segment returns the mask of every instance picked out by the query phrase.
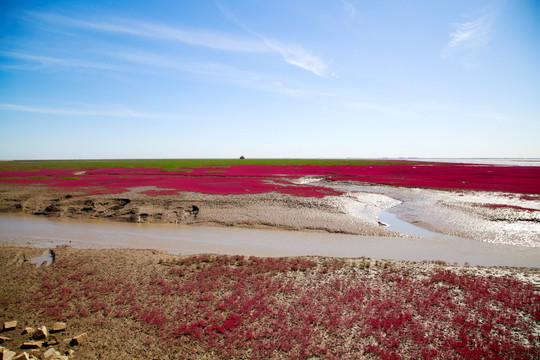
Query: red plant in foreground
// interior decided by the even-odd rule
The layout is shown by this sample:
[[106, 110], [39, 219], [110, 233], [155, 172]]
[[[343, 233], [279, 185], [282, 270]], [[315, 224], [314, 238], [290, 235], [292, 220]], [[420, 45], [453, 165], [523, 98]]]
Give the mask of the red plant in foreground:
[[32, 304], [46, 315], [60, 319], [82, 316], [133, 318], [157, 332], [169, 342], [186, 345], [194, 342], [223, 358], [306, 358], [351, 359], [361, 358], [400, 359], [417, 358], [428, 359], [466, 358], [475, 359], [536, 359], [540, 357], [540, 338], [537, 332], [540, 315], [540, 295], [529, 285], [510, 278], [474, 276], [449, 270], [435, 270], [426, 276], [411, 276], [406, 270], [369, 260], [359, 260], [349, 265], [343, 260], [311, 260], [303, 258], [268, 258], [200, 255], [180, 258], [172, 263], [164, 263], [162, 271], [137, 283], [102, 277], [99, 272], [85, 270], [85, 266], [60, 259], [48, 268], [42, 282], [42, 290], [33, 296]]

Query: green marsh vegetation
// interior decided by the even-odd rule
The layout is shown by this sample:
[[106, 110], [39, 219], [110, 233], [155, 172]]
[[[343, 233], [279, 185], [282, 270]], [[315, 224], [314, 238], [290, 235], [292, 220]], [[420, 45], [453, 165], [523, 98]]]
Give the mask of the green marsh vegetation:
[[215, 168], [220, 168], [238, 165], [269, 166], [290, 166], [313, 165], [319, 166], [338, 165], [360, 166], [365, 165], [388, 165], [401, 163], [401, 161], [391, 160], [349, 160], [313, 159], [117, 159], [105, 160], [101, 159], [99, 160], [31, 160], [9, 161], [0, 161], [0, 170], [27, 170], [67, 168], [79, 169], [84, 168], [158, 168], [170, 171], [177, 171], [177, 169], [204, 168], [204, 167]]

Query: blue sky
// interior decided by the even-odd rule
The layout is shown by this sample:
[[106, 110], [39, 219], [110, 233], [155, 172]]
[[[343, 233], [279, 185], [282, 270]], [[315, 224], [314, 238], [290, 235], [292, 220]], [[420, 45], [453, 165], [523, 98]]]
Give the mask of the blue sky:
[[0, 5], [0, 159], [174, 158], [265, 157], [344, 158], [408, 157], [540, 157], [540, 1], [513, 0], [479, 1], [472, 0], [378, 1], [355, 0], [115, 1], [3, 1]]

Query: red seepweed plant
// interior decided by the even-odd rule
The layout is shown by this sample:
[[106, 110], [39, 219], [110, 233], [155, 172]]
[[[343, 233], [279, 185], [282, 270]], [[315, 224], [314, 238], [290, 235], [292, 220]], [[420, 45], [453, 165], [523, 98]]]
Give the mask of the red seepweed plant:
[[[144, 186], [153, 186], [159, 188], [143, 192], [149, 195], [171, 195], [181, 191], [187, 191], [214, 194], [247, 194], [275, 192], [297, 196], [322, 197], [342, 194], [339, 191], [308, 184], [296, 184], [290, 180], [306, 176], [322, 177], [331, 181], [353, 181], [398, 186], [456, 190], [464, 189], [469, 190], [494, 191], [526, 194], [522, 199], [537, 199], [536, 195], [540, 193], [540, 166], [511, 166], [429, 163], [401, 161], [370, 165], [308, 165], [237, 165], [209, 168], [172, 169], [166, 172], [161, 168], [136, 168], [104, 167], [79, 169], [59, 168], [45, 168], [34, 170], [15, 170], [5, 166], [0, 169], [0, 182], [10, 184], [40, 184], [48, 186], [82, 191], [86, 194], [121, 193], [130, 188]], [[73, 177], [74, 173], [81, 174]]]
[[58, 319], [93, 317], [97, 319], [128, 318], [135, 320], [167, 341], [178, 346], [188, 346], [195, 343], [223, 358], [292, 358], [305, 359], [313, 357], [336, 359], [375, 358], [388, 359], [411, 358], [436, 359], [459, 358], [484, 359], [534, 359], [540, 357], [540, 339], [536, 331], [540, 318], [540, 296], [531, 285], [509, 278], [463, 274], [434, 265], [432, 272], [419, 276], [389, 263], [366, 259], [354, 260], [195, 255], [162, 262], [162, 270], [135, 282], [108, 276], [89, 264], [74, 263], [62, 257], [45, 271], [40, 291], [32, 296], [32, 305], [46, 316]]

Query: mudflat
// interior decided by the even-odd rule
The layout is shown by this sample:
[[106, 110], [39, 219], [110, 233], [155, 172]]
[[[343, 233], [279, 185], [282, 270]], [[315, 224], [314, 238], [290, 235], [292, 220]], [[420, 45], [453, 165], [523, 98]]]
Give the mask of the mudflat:
[[208, 194], [192, 192], [180, 192], [172, 194], [148, 194], [153, 188], [144, 186], [131, 188], [121, 193], [109, 194], [87, 194], [81, 189], [51, 187], [40, 185], [25, 185], [0, 184], [0, 212], [29, 214], [54, 218], [87, 219], [139, 223], [166, 223], [186, 225], [205, 225], [313, 231], [371, 236], [407, 236], [397, 231], [390, 231], [379, 218], [382, 211], [390, 211], [405, 221], [438, 233], [463, 237], [474, 240], [530, 247], [540, 247], [540, 202], [534, 194], [522, 194], [466, 190], [454, 191], [387, 186], [364, 183], [318, 181], [316, 187], [339, 191], [340, 195], [330, 195], [323, 197], [298, 196], [276, 192], [249, 194]]
[[[409, 262], [362, 258], [225, 256], [207, 254], [183, 256], [152, 250], [87, 250], [62, 247], [51, 249], [52, 264], [36, 265], [45, 257], [42, 249], [1, 246], [0, 253], [1, 298], [0, 321], [17, 321], [17, 329], [4, 331], [2, 347], [19, 353], [26, 351], [41, 359], [49, 348], [76, 359], [116, 358], [212, 359], [275, 358], [514, 358], [534, 359], [540, 357], [540, 274], [538, 268], [452, 266], [442, 262]], [[162, 167], [101, 167], [32, 163], [33, 169], [16, 168], [28, 164], [11, 164], [0, 171], [0, 211], [48, 217], [123, 222], [250, 227], [398, 237], [407, 236], [390, 230], [379, 217], [386, 210], [410, 223], [436, 232], [526, 248], [540, 247], [540, 196], [538, 168], [524, 170], [502, 167], [447, 165], [434, 169], [435, 165], [414, 163], [299, 164], [294, 162], [284, 165], [220, 166], [166, 169]], [[66, 328], [35, 350], [21, 348], [32, 336], [23, 333], [24, 327], [52, 327], [56, 321], [66, 323]]]
[[449, 164], [407, 161], [289, 160], [154, 160], [34, 162], [0, 162], [0, 211], [77, 219], [92, 219], [133, 222], [154, 222], [254, 227], [270, 227], [291, 230], [313, 230], [360, 235], [403, 236], [398, 232], [389, 231], [379, 219], [380, 212], [389, 210], [404, 220], [430, 230], [476, 240], [532, 247], [540, 246], [540, 167], [466, 164]]

